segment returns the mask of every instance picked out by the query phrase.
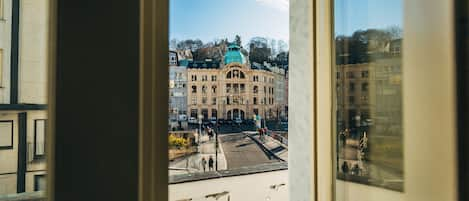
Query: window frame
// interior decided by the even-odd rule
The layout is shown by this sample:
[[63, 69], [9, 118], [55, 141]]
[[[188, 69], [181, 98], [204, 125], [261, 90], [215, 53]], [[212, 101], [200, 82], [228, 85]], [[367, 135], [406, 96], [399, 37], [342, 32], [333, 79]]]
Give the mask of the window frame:
[[0, 120], [0, 123], [10, 123], [11, 127], [11, 128], [10, 145], [6, 146], [0, 146], [0, 150], [9, 150], [14, 149], [14, 120]]
[[46, 184], [46, 187], [45, 187], [47, 190], [47, 174], [36, 174], [36, 176], [35, 174], [33, 178], [34, 180], [34, 191], [40, 191], [39, 188], [39, 178], [45, 179], [46, 181], [45, 180]]
[[[452, 1], [426, 0], [405, 1], [405, 18], [404, 32], [405, 38], [403, 46], [407, 54], [404, 61], [404, 66], [426, 66], [425, 77], [419, 69], [403, 68], [404, 100], [409, 103], [404, 108], [405, 124], [416, 125], [412, 127], [405, 127], [404, 132], [412, 132], [416, 135], [406, 136], [405, 147], [409, 147], [415, 144], [419, 145], [419, 149], [405, 149], [406, 191], [404, 196], [405, 200], [423, 199], [429, 201], [456, 200], [456, 152], [450, 148], [455, 146], [455, 134], [454, 82], [453, 36], [452, 29]], [[332, 108], [331, 101], [332, 83], [332, 31], [331, 23], [333, 3], [327, 0], [296, 0], [290, 2], [290, 23], [290, 58], [291, 72], [288, 74], [296, 79], [289, 79], [290, 94], [289, 99], [289, 132], [302, 134], [302, 138], [292, 138], [289, 142], [298, 143], [298, 147], [292, 146], [289, 150], [290, 159], [289, 178], [290, 200], [303, 200], [326, 201], [334, 200], [333, 152], [332, 135], [321, 135], [317, 133], [332, 133]], [[140, 0], [141, 21], [140, 44], [140, 73], [142, 77], [140, 86], [139, 157], [139, 201], [168, 200], [168, 180], [167, 163], [160, 161], [167, 161], [167, 135], [156, 135], [167, 131], [168, 109], [157, 106], [167, 105], [168, 67], [167, 51], [168, 43], [168, 20], [169, 4], [168, 0], [155, 1], [151, 0]], [[48, 139], [48, 150], [53, 152], [48, 159], [49, 174], [48, 179], [48, 199], [54, 200], [53, 153], [54, 147], [53, 128]], [[442, 96], [438, 96], [430, 102], [442, 104], [437, 117], [427, 114], [433, 114], [429, 104], [420, 104], [435, 95], [433, 89], [438, 89]], [[50, 125], [54, 124], [54, 76], [49, 77], [52, 81], [49, 88], [50, 112]], [[382, 196], [389, 192], [375, 188], [372, 194], [361, 191], [367, 197], [362, 200], [373, 200], [373, 196], [385, 201], [389, 199]], [[422, 134], [433, 136], [439, 136], [439, 131], [444, 131], [450, 135], [438, 141], [422, 138]], [[51, 0], [51, 21], [55, 23], [57, 6], [54, 0]], [[56, 68], [54, 64], [56, 54], [51, 54], [51, 68], [50, 75], [54, 75]], [[55, 51], [54, 40], [51, 42], [50, 53]], [[52, 25], [51, 37], [57, 33]], [[432, 151], [435, 145], [440, 145], [438, 151]], [[446, 163], [438, 163], [437, 159], [444, 159]], [[428, 35], [421, 36], [422, 31], [428, 31]], [[424, 157], [430, 152], [436, 154], [429, 157]], [[435, 171], [445, 173], [434, 175]], [[423, 43], [426, 41], [434, 41], [434, 43]], [[350, 191], [357, 186], [350, 186]], [[437, 79], [423, 79], [429, 77]]]
[[[339, 185], [345, 196], [355, 195], [352, 200], [361, 200], [365, 201], [378, 200], [386, 201], [395, 200], [457, 200], [456, 150], [455, 111], [455, 73], [453, 43], [453, 1], [421, 0], [403, 1], [403, 34], [405, 39], [401, 48], [405, 49], [403, 60], [403, 66], [425, 66], [425, 71], [414, 68], [402, 68], [403, 104], [404, 133], [413, 133], [404, 136], [404, 154], [405, 188], [403, 193], [388, 190], [380, 188], [342, 181], [336, 182], [335, 176], [335, 143], [333, 118], [335, 109], [332, 104], [332, 93], [336, 84], [333, 78], [337, 77], [333, 64], [335, 53], [333, 42], [334, 36], [333, 24], [334, 20], [333, 10], [335, 2], [326, 0], [315, 0], [312, 14], [314, 18], [312, 25], [315, 37], [313, 45], [315, 62], [315, 83], [314, 87], [317, 93], [315, 114], [319, 117], [316, 122], [316, 133], [330, 133], [331, 135], [316, 135], [316, 149], [314, 157], [317, 165], [315, 183], [315, 200], [319, 201], [340, 200], [345, 200], [335, 193]], [[445, 104], [439, 108], [435, 109], [427, 102]], [[445, 139], [437, 138], [443, 130], [446, 135]], [[438, 158], [444, 158], [445, 163], [438, 162]], [[423, 137], [429, 134], [435, 138]], [[290, 110], [296, 105], [291, 103]], [[424, 42], [437, 40], [433, 43]], [[291, 155], [295, 154], [290, 149]], [[416, 16], [428, 16], [422, 18]], [[427, 33], [423, 37], [421, 33]]]
[[33, 151], [34, 159], [36, 160], [40, 159], [44, 159], [46, 156], [45, 150], [44, 151], [44, 153], [42, 154], [38, 154], [37, 151], [37, 143], [38, 145], [37, 138], [38, 135], [37, 130], [37, 125], [38, 121], [44, 121], [44, 145], [44, 149], [46, 148], [47, 144], [46, 142], [47, 134], [46, 136], [47, 130], [47, 119], [34, 119], [34, 140]]

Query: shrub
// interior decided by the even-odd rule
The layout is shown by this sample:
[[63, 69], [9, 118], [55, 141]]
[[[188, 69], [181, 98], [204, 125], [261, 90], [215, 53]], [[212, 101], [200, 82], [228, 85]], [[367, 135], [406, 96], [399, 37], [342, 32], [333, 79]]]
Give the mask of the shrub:
[[178, 148], [186, 147], [190, 144], [189, 143], [187, 139], [180, 137], [175, 136], [174, 134], [170, 134], [169, 137], [169, 146], [175, 148], [173, 147], [180, 149]]

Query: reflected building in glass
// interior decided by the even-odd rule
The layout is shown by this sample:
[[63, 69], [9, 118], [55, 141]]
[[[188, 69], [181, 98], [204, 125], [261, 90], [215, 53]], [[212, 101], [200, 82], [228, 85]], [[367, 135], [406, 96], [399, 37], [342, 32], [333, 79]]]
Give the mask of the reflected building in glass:
[[369, 29], [364, 31], [357, 31], [351, 37], [340, 36], [336, 38], [336, 94], [335, 98], [336, 102], [337, 154], [337, 176], [341, 179], [398, 190], [403, 190], [402, 109], [402, 100], [401, 69], [402, 65], [401, 54], [402, 38], [395, 38], [386, 30]]

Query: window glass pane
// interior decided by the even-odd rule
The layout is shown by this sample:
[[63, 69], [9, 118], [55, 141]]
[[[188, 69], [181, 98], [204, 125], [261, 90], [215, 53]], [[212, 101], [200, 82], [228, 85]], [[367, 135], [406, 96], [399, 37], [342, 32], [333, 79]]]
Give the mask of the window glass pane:
[[337, 87], [334, 93], [335, 124], [334, 131], [336, 138], [336, 176], [337, 180], [336, 187], [337, 200], [355, 200], [351, 195], [345, 196], [347, 185], [362, 184], [384, 188], [395, 191], [404, 191], [402, 107], [402, 54], [401, 50], [402, 38], [402, 0], [335, 0], [334, 22], [335, 32], [335, 66], [333, 70], [333, 79]]
[[13, 148], [13, 126], [12, 121], [2, 121], [4, 122], [0, 122], [0, 149], [9, 149]]
[[40, 157], [44, 155], [45, 153], [45, 142], [46, 124], [46, 120], [35, 120], [35, 130], [34, 143], [35, 149], [34, 147], [35, 152], [34, 153], [35, 157]]
[[37, 191], [44, 191], [46, 186], [46, 176], [44, 175], [35, 175], [34, 178], [34, 190]]
[[[170, 88], [170, 93], [175, 94], [179, 90], [185, 92], [185, 96], [176, 97], [172, 96], [169, 101], [169, 111], [187, 111], [183, 115], [189, 116], [189, 119], [172, 117], [168, 118], [170, 200], [273, 200], [286, 201], [288, 194], [287, 178], [288, 141], [288, 74], [289, 0], [280, 0], [273, 3], [251, 0], [227, 1], [211, 0], [199, 1], [170, 0], [170, 54], [176, 55], [177, 62], [169, 63], [170, 82], [177, 86], [181, 83], [192, 88]], [[259, 175], [265, 176], [267, 170], [274, 176], [264, 180], [271, 185], [261, 185], [253, 183]], [[181, 73], [184, 78], [177, 80], [172, 78], [174, 73]], [[190, 186], [191, 190], [183, 190], [186, 186]], [[241, 185], [230, 183], [231, 179]], [[208, 186], [203, 188], [201, 181]]]
[[40, 193], [33, 192], [45, 190], [45, 177], [47, 170], [45, 156], [47, 105], [48, 43], [49, 28], [48, 23], [49, 1], [25, 0], [18, 1], [14, 0], [0, 0], [0, 40], [0, 160], [0, 197], [7, 195], [15, 200], [22, 200], [26, 197], [33, 198], [44, 196]]

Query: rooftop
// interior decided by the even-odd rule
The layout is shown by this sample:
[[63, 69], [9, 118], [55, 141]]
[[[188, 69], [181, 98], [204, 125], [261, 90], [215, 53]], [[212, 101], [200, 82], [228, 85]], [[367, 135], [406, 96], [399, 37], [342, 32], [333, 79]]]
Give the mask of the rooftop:
[[244, 56], [240, 51], [241, 48], [237, 45], [233, 44], [231, 44], [228, 46], [228, 50], [226, 53], [224, 57], [224, 61], [225, 65], [232, 63], [246, 64], [246, 60]]
[[220, 67], [220, 62], [216, 61], [209, 60], [205, 61], [190, 61], [187, 63], [187, 67], [190, 68], [207, 69], [215, 69]]

